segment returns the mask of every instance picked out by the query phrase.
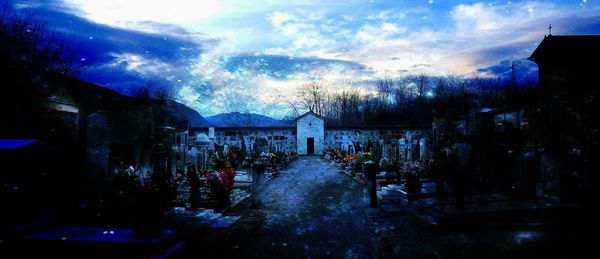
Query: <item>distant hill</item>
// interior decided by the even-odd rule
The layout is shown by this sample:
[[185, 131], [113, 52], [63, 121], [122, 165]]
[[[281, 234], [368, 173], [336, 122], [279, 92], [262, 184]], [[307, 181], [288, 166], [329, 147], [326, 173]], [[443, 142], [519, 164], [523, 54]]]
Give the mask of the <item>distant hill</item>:
[[284, 127], [293, 125], [293, 121], [278, 120], [270, 117], [258, 114], [250, 113], [246, 113], [233, 112], [229, 113], [224, 113], [204, 118], [213, 126], [216, 127]]

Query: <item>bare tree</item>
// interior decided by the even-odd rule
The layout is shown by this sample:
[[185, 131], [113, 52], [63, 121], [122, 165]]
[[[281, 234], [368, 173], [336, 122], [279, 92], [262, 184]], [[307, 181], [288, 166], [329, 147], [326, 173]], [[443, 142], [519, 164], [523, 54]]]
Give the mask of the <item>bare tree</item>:
[[392, 95], [394, 91], [394, 81], [390, 78], [385, 78], [377, 80], [376, 80], [375, 84], [378, 94], [378, 95], [383, 102], [389, 102], [389, 99]]
[[394, 93], [395, 104], [397, 105], [401, 105], [407, 102], [410, 96], [409, 93], [409, 84], [408, 80], [404, 79], [400, 79], [396, 81], [394, 85], [395, 85]]
[[296, 118], [300, 116], [299, 110], [298, 112], [297, 104], [292, 101], [288, 101], [287, 103], [289, 104], [292, 109], [292, 112], [291, 117], [292, 115], [295, 119]]
[[355, 124], [356, 122], [361, 120], [361, 114], [359, 110], [361, 101], [360, 95], [358, 91], [354, 90], [355, 91], [343, 91], [335, 96], [337, 105], [339, 110], [337, 119], [339, 119], [340, 124], [344, 124], [346, 125], [352, 123], [353, 120]]
[[312, 80], [306, 83], [299, 85], [297, 91], [301, 107], [302, 108], [312, 111], [317, 114], [322, 115], [324, 111], [326, 102], [327, 94], [327, 90], [324, 83], [321, 81]]
[[452, 93], [449, 88], [448, 86], [448, 82], [446, 77], [438, 77], [434, 91], [434, 95], [437, 97], [442, 97], [447, 96]]
[[425, 92], [429, 81], [429, 76], [423, 73], [422, 73], [416, 76], [416, 78], [417, 94], [418, 98], [422, 98], [425, 96]]

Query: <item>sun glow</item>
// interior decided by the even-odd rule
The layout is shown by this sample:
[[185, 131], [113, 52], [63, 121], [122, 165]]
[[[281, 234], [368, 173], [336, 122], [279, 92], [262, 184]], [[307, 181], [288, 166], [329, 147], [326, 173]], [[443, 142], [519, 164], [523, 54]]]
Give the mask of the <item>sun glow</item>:
[[217, 15], [222, 8], [221, 2], [217, 0], [205, 0], [199, 1], [177, 0], [161, 1], [163, 0], [130, 0], [126, 1], [108, 0], [104, 1], [88, 0], [67, 0], [85, 12], [85, 17], [96, 22], [110, 25], [126, 27], [132, 22], [152, 21], [162, 23], [187, 24], [191, 24]]

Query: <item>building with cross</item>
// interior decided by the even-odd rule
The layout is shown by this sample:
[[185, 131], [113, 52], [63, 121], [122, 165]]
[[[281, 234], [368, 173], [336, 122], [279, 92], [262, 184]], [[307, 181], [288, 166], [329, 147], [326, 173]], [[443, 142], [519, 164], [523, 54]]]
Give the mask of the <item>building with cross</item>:
[[321, 116], [311, 111], [310, 111], [296, 118], [297, 146], [297, 153], [300, 155], [308, 155], [321, 154], [325, 149], [324, 145], [325, 143], [325, 119]]

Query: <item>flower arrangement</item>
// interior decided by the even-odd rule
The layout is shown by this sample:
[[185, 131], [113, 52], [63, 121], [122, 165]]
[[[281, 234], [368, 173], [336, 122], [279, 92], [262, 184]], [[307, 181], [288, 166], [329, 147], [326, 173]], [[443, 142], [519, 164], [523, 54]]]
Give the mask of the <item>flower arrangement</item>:
[[214, 156], [213, 159], [213, 171], [205, 172], [205, 175], [212, 194], [219, 202], [223, 206], [227, 206], [229, 202], [229, 197], [234, 185], [234, 179], [236, 175], [236, 165], [241, 165], [245, 157], [241, 157], [242, 153], [238, 152], [235, 150], [229, 150], [226, 155], [221, 158]]
[[334, 159], [335, 153], [336, 152], [332, 149], [329, 149], [325, 151], [325, 157], [328, 159]]
[[407, 180], [413, 180], [418, 179], [422, 177], [429, 177], [433, 168], [433, 163], [430, 161], [415, 161], [413, 162], [408, 162], [404, 164], [405, 165], [400, 168], [400, 172], [403, 178]]
[[266, 165], [268, 165], [270, 161], [270, 153], [261, 152], [260, 157], [261, 162]]
[[343, 161], [345, 162], [349, 162], [353, 160], [353, 156], [349, 154], [347, 154], [343, 157]]
[[210, 187], [211, 191], [211, 192], [215, 193], [215, 192], [218, 187], [218, 186], [220, 183], [219, 179], [215, 173], [211, 171], [207, 171], [201, 174], [205, 177], [209, 187]]
[[362, 172], [362, 167], [363, 163], [371, 159], [371, 156], [369, 152], [359, 152], [353, 157], [352, 164], [355, 172]]
[[225, 191], [228, 193], [232, 191], [233, 189], [234, 183], [234, 179], [236, 175], [236, 170], [233, 168], [227, 168], [225, 169], [221, 169], [218, 174], [221, 182]]
[[371, 155], [370, 152], [359, 152], [355, 155], [355, 159], [354, 160], [359, 164], [361, 164], [371, 159]]
[[349, 155], [347, 151], [345, 151], [337, 149], [329, 149], [324, 152], [325, 157], [329, 159], [336, 160], [340, 160], [338, 161], [344, 160], [347, 155]]
[[273, 166], [283, 166], [283, 167], [287, 166], [288, 161], [289, 157], [287, 153], [280, 151], [274, 151], [276, 152], [271, 152], [266, 155], [266, 157], [269, 161], [269, 164]]

